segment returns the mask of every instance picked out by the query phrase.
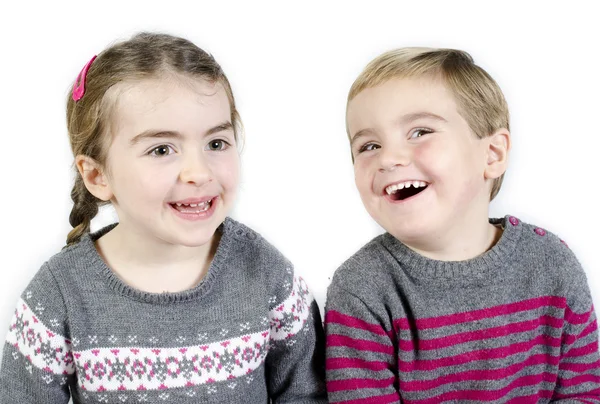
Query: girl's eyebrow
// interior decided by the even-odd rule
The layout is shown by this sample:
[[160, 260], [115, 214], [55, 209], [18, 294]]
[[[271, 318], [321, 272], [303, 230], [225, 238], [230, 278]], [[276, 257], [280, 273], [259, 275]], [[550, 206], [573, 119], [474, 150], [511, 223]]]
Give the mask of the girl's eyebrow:
[[[160, 138], [182, 138], [183, 136], [180, 132], [167, 130], [153, 129], [149, 129], [137, 135], [130, 140], [130, 144], [134, 145], [145, 139]], [[216, 133], [233, 129], [232, 123], [228, 121], [222, 123], [211, 128], [205, 132], [203, 136], [208, 136]]]

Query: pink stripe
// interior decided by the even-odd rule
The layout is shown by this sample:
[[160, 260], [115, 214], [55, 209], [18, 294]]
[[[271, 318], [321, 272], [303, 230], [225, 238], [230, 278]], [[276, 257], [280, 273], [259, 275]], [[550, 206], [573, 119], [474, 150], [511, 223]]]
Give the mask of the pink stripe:
[[538, 354], [528, 358], [523, 362], [513, 364], [505, 368], [481, 370], [472, 370], [454, 373], [431, 380], [420, 380], [408, 382], [404, 382], [400, 381], [400, 387], [402, 391], [426, 391], [447, 384], [468, 381], [499, 380], [513, 376], [527, 367], [542, 364], [558, 365], [560, 358], [544, 354]]
[[338, 312], [334, 310], [331, 310], [326, 313], [325, 323], [334, 323], [339, 324], [344, 326], [369, 332], [378, 335], [383, 336], [392, 337], [394, 333], [393, 331], [386, 332], [380, 325], [376, 324], [369, 323], [361, 319]]
[[335, 334], [331, 334], [327, 336], [326, 341], [328, 347], [338, 346], [351, 348], [362, 351], [367, 351], [385, 353], [385, 354], [394, 355], [394, 347], [390, 345], [386, 345], [367, 340], [361, 339], [356, 339], [346, 336]]
[[552, 398], [553, 392], [552, 390], [540, 390], [538, 394], [531, 395], [527, 396], [515, 397], [506, 402], [506, 404], [514, 403], [515, 404], [527, 404], [529, 403], [534, 404], [538, 403], [539, 398], [543, 398], [547, 399]]
[[579, 314], [573, 311], [567, 306], [566, 305], [565, 314], [565, 320], [574, 325], [583, 324], [587, 323], [589, 320], [590, 316], [593, 311], [593, 306], [589, 311]]
[[[563, 394], [555, 392], [552, 399], [581, 399], [600, 400], [600, 388], [589, 391], [579, 393], [567, 394]], [[595, 402], [600, 402], [599, 400]]]
[[600, 360], [590, 363], [584, 363], [562, 362], [559, 366], [559, 370], [564, 371], [568, 371], [580, 373], [585, 372], [591, 370], [600, 368]]
[[597, 323], [595, 319], [594, 321], [589, 324], [578, 334], [574, 335], [575, 334], [571, 334], [565, 333], [563, 337], [564, 342], [562, 343], [570, 345], [578, 339], [579, 339], [583, 338], [597, 330]]
[[391, 369], [391, 365], [386, 362], [382, 361], [368, 361], [360, 359], [354, 358], [330, 358], [326, 360], [326, 370], [345, 369], [366, 369], [374, 371], [379, 371], [387, 369]]
[[570, 387], [587, 382], [600, 383], [600, 376], [591, 374], [584, 374], [580, 375], [570, 378], [559, 378], [559, 384], [563, 387]]
[[422, 371], [428, 371], [443, 367], [459, 365], [475, 361], [498, 359], [506, 358], [512, 355], [531, 350], [534, 346], [543, 345], [558, 348], [561, 346], [561, 339], [555, 338], [545, 335], [539, 335], [529, 341], [525, 341], [502, 347], [478, 350], [443, 358], [430, 360], [402, 361], [399, 362], [399, 368], [401, 372]]
[[552, 398], [553, 394], [553, 390], [541, 390], [536, 394], [525, 396], [520, 396], [512, 398], [505, 403], [508, 404], [512, 403], [516, 404], [527, 404], [529, 403], [534, 404], [538, 403], [539, 398]]
[[563, 320], [546, 315], [544, 315], [539, 318], [532, 320], [479, 330], [467, 332], [426, 340], [421, 339], [416, 341], [403, 339], [399, 340], [399, 348], [404, 351], [422, 350], [432, 350], [444, 348], [472, 341], [503, 337], [514, 334], [524, 332], [535, 330], [541, 326], [550, 326], [556, 328], [562, 328]]
[[545, 372], [537, 375], [525, 376], [518, 378], [502, 389], [494, 390], [468, 390], [450, 391], [431, 398], [419, 400], [405, 400], [405, 403], [424, 404], [435, 404], [449, 400], [477, 400], [486, 401], [497, 400], [505, 396], [511, 391], [517, 388], [521, 387], [537, 385], [544, 381], [548, 382], [555, 383], [556, 379], [556, 374]]
[[584, 356], [598, 352], [598, 341], [596, 340], [582, 347], [574, 348], [570, 349], [562, 358], [571, 358]]
[[388, 395], [383, 396], [373, 396], [365, 398], [349, 400], [345, 401], [332, 401], [331, 397], [329, 397], [329, 403], [348, 404], [383, 404], [396, 403], [401, 400], [397, 393], [393, 393]]
[[392, 386], [396, 377], [391, 377], [386, 379], [378, 379], [356, 378], [340, 380], [330, 381], [327, 382], [327, 392], [335, 392], [342, 391], [363, 389], [370, 388], [386, 388]]
[[[446, 326], [475, 321], [536, 309], [547, 306], [551, 306], [561, 309], [565, 309], [566, 305], [566, 299], [562, 297], [552, 296], [545, 296], [518, 302], [465, 312], [446, 315], [435, 317], [416, 319], [415, 322], [416, 329], [421, 330]], [[402, 318], [394, 321], [394, 326], [400, 329], [407, 330], [411, 329], [408, 318]]]

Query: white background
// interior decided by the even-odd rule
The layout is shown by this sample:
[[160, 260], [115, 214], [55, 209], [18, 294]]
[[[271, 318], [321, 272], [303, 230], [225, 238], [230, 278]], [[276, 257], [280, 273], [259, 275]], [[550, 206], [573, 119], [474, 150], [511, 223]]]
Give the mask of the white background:
[[291, 259], [310, 286], [321, 308], [324, 304], [326, 288], [333, 271], [357, 249], [381, 231], [364, 210], [354, 186], [352, 165], [344, 127], [345, 102], [348, 88], [367, 62], [383, 51], [402, 46], [454, 47], [467, 50], [498, 82], [505, 92], [512, 115], [513, 151], [503, 190], [491, 206], [492, 217], [509, 213], [559, 234], [574, 250], [586, 270], [596, 307], [600, 307], [600, 260], [598, 252], [597, 196], [600, 100], [598, 12], [584, 3], [570, 2], [568, 9], [543, 2], [386, 2], [372, 1], [360, 2], [241, 2], [163, 1], [154, 6], [149, 1], [41, 2], [11, 2], [0, 9], [0, 125], [3, 152], [0, 161], [1, 199], [0, 254], [0, 344], [3, 340], [17, 298], [43, 262], [61, 249], [69, 229], [68, 221], [72, 172], [65, 122], [65, 100], [73, 81], [86, 61], [116, 39], [123, 39], [140, 30], [158, 30], [186, 37], [216, 56], [231, 81], [246, 131], [240, 195], [233, 217], [253, 227]]

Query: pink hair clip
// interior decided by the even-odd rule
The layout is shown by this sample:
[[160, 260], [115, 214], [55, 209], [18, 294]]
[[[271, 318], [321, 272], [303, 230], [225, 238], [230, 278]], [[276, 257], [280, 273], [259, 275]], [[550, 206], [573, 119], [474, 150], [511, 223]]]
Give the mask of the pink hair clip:
[[97, 56], [95, 54], [90, 61], [85, 65], [77, 77], [77, 79], [73, 86], [72, 97], [74, 101], [78, 101], [84, 96], [85, 90], [85, 82], [88, 70]]

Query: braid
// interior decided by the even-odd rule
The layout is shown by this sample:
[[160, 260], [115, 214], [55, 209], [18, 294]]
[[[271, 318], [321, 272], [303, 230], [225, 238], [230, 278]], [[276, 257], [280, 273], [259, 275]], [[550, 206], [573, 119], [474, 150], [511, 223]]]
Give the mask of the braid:
[[83, 235], [90, 230], [90, 225], [91, 221], [96, 215], [98, 211], [98, 200], [86, 188], [82, 178], [78, 172], [71, 194], [74, 204], [69, 217], [69, 222], [73, 228], [69, 233], [67, 237], [67, 246], [77, 243]]

